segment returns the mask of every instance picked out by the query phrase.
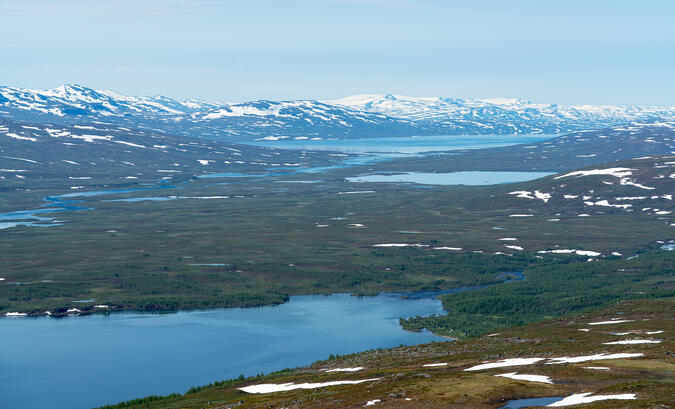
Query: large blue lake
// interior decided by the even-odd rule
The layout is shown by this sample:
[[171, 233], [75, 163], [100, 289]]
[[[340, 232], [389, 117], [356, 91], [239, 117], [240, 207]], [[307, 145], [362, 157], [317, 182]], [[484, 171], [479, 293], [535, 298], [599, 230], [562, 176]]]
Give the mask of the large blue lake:
[[316, 360], [325, 359], [332, 353], [343, 354], [377, 348], [445, 340], [426, 332], [414, 333], [401, 330], [397, 318], [443, 313], [440, 301], [434, 298], [404, 299], [391, 294], [383, 294], [373, 297], [353, 297], [342, 293], [329, 296], [298, 296], [279, 306], [244, 309], [235, 308], [159, 314], [129, 313], [62, 318], [0, 318], [0, 409], [88, 408], [149, 395], [184, 392], [190, 387], [224, 379], [304, 365]]
[[388, 153], [417, 154], [425, 152], [448, 151], [464, 149], [480, 149], [498, 147], [524, 143], [534, 143], [555, 137], [555, 135], [539, 134], [521, 134], [517, 135], [447, 135], [404, 137], [386, 137], [340, 140], [302, 140], [282, 139], [274, 141], [261, 141], [245, 142], [250, 145], [273, 147], [285, 149], [318, 150], [343, 152], [348, 153]]

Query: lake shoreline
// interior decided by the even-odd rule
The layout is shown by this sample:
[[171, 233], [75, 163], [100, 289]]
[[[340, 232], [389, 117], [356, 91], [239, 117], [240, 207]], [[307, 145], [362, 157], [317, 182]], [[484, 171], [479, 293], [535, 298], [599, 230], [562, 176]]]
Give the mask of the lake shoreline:
[[[95, 304], [95, 299], [90, 301], [92, 305], [85, 309], [79, 309], [72, 311], [75, 307], [71, 309], [62, 308], [54, 311], [10, 312], [0, 315], [0, 318], [14, 319], [19, 318], [54, 318], [81, 317], [95, 315], [108, 315], [118, 313], [163, 314], [173, 314], [183, 312], [191, 312], [233, 309], [250, 309], [283, 305], [289, 303], [293, 297], [316, 296], [350, 295], [352, 297], [372, 297], [385, 296], [403, 299], [438, 299], [441, 295], [475, 290], [487, 287], [525, 279], [525, 275], [521, 272], [506, 272], [499, 276], [505, 279], [494, 283], [479, 285], [466, 285], [444, 289], [438, 289], [423, 291], [407, 291], [403, 289], [396, 291], [384, 291], [365, 295], [351, 292], [316, 293], [286, 294], [282, 302], [261, 303], [249, 305], [203, 307], [205, 308], [149, 309], [127, 308], [121, 306]], [[78, 300], [72, 303], [83, 303]]]

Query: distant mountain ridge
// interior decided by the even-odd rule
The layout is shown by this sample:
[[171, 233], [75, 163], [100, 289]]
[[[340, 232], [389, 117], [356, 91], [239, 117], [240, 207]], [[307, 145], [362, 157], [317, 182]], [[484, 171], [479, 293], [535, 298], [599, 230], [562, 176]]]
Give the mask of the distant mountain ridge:
[[0, 115], [10, 119], [36, 123], [47, 122], [69, 125], [97, 122], [111, 123], [191, 136], [238, 141], [257, 139], [342, 139], [384, 136], [402, 136], [448, 134], [477, 134], [558, 133], [618, 125], [634, 121], [649, 121], [675, 118], [675, 107], [657, 107], [536, 104], [525, 100], [501, 98], [487, 99], [461, 99], [438, 97], [424, 98], [371, 94], [359, 95], [333, 100], [254, 101], [239, 103], [219, 103], [192, 99], [181, 101], [162, 96], [143, 97], [125, 96], [109, 90], [96, 90], [79, 85], [69, 84], [50, 90], [34, 90], [11, 87], [0, 87]]
[[498, 129], [500, 125], [510, 127], [514, 133], [546, 133], [576, 130], [590, 126], [601, 127], [636, 121], [642, 122], [675, 116], [675, 107], [650, 107], [603, 105], [577, 105], [541, 104], [522, 99], [497, 98], [487, 99], [462, 99], [438, 97], [411, 97], [395, 95], [363, 94], [327, 101], [334, 104], [409, 120], [419, 124], [438, 124], [450, 126], [477, 124]]

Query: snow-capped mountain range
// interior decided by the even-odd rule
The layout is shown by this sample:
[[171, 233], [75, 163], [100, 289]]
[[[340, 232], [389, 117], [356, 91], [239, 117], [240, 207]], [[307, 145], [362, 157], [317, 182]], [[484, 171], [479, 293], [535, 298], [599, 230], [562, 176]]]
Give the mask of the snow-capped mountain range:
[[179, 101], [163, 96], [145, 97], [126, 96], [107, 90], [96, 90], [78, 85], [66, 85], [50, 90], [33, 90], [10, 87], [0, 87], [0, 116], [23, 121], [69, 125], [102, 122], [185, 135], [238, 141], [256, 139], [352, 138], [446, 134], [482, 134], [555, 133], [610, 126], [631, 122], [675, 118], [675, 107], [600, 106], [592, 105], [569, 106], [553, 104], [540, 104], [518, 99], [459, 99], [438, 97], [426, 98], [370, 94], [353, 96], [335, 100], [256, 101], [240, 103], [213, 103], [194, 99]]
[[605, 126], [620, 123], [668, 118], [675, 116], [675, 107], [651, 107], [596, 105], [578, 105], [570, 106], [554, 104], [541, 104], [522, 99], [496, 98], [488, 99], [462, 99], [438, 97], [411, 97], [395, 95], [363, 94], [348, 97], [328, 102], [338, 105], [349, 107], [356, 110], [379, 113], [393, 117], [406, 119], [419, 124], [438, 124], [453, 127], [464, 124], [468, 127], [473, 125], [497, 128], [502, 124], [516, 133], [528, 133], [549, 132], [552, 127], [565, 131], [599, 125]]

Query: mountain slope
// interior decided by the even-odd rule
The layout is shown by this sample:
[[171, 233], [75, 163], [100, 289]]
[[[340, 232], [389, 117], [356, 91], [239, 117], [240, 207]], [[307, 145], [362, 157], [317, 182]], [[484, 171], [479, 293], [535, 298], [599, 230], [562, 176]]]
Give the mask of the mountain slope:
[[144, 129], [135, 129], [109, 123], [93, 122], [86, 125], [66, 125], [18, 122], [0, 118], [0, 188], [5, 190], [20, 189], [34, 189], [39, 186], [51, 189], [76, 188], [84, 184], [96, 184], [154, 182], [161, 179], [174, 179], [189, 178], [203, 173], [226, 172], [262, 172], [271, 167], [296, 167], [317, 164], [325, 165], [336, 162], [340, 159], [324, 152], [293, 151], [236, 144], [205, 139], [198, 140], [193, 138]]
[[50, 90], [32, 90], [0, 86], [0, 115], [10, 119], [71, 125], [95, 121], [103, 121], [135, 128], [144, 127], [187, 136], [242, 141], [257, 139], [354, 138], [450, 134], [480, 134], [557, 133], [610, 126], [633, 121], [642, 122], [675, 117], [675, 107], [567, 106], [552, 104], [537, 104], [522, 100], [497, 98], [489, 99], [418, 98], [387, 95], [359, 95], [331, 101], [300, 100], [290, 101], [253, 101], [234, 104], [214, 103], [192, 99], [181, 102], [164, 96], [144, 97], [125, 96], [108, 90], [95, 90], [78, 85], [66, 85]]
[[526, 100], [501, 98], [487, 99], [461, 99], [437, 97], [425, 98], [387, 95], [367, 94], [348, 97], [327, 102], [369, 112], [375, 112], [393, 117], [407, 119], [423, 126], [437, 127], [450, 134], [475, 132], [480, 134], [491, 133], [497, 134], [510, 133], [556, 133], [592, 127], [604, 127], [632, 121], [646, 121], [675, 116], [675, 107], [598, 106], [588, 105], [569, 106], [554, 104], [537, 104]]
[[288, 101], [254, 101], [235, 104], [222, 104], [206, 102], [193, 99], [181, 102], [163, 96], [147, 97], [129, 97], [107, 90], [99, 91], [76, 85], [66, 85], [52, 90], [33, 90], [5, 87], [0, 87], [0, 115], [12, 119], [30, 122], [48, 122], [66, 125], [82, 124], [94, 121], [100, 121], [138, 128], [148, 128], [186, 136], [233, 140], [247, 140], [269, 138], [282, 139], [291, 137], [300, 138], [345, 138], [355, 135], [382, 136], [389, 135], [413, 135], [421, 131], [409, 121], [392, 118], [381, 114], [364, 112], [310, 100]]

